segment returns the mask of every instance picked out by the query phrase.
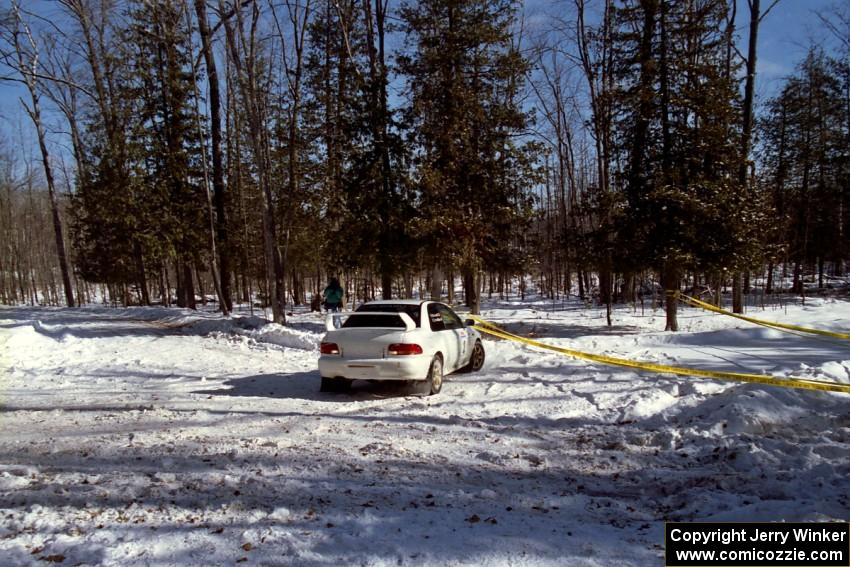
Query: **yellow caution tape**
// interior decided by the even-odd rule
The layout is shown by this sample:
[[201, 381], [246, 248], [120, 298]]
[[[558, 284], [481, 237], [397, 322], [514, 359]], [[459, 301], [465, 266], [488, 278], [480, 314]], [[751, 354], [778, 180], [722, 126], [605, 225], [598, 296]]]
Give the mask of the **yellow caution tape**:
[[573, 357], [592, 361], [600, 363], [654, 372], [746, 382], [791, 388], [825, 391], [844, 393], [850, 393], [850, 385], [802, 378], [783, 378], [765, 375], [731, 372], [724, 372], [682, 367], [677, 367], [594, 354], [550, 345], [534, 340], [512, 334], [479, 317], [472, 315], [467, 315], [477, 323], [475, 328], [490, 335], [536, 347], [549, 350]]
[[758, 319], [731, 312], [676, 291], [672, 294], [681, 301], [689, 305], [729, 316], [759, 325], [780, 330], [794, 331], [807, 333], [842, 339], [846, 340], [850, 340], [850, 334], [823, 330], [803, 327]]

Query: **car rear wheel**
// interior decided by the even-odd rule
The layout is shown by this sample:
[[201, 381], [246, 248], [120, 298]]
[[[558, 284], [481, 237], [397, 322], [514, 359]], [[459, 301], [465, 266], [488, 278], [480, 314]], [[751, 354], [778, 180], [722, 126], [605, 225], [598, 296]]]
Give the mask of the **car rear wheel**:
[[429, 395], [433, 395], [438, 394], [441, 390], [443, 382], [443, 363], [442, 358], [437, 354], [432, 361], [426, 381]]
[[485, 352], [481, 341], [477, 340], [473, 348], [470, 358], [469, 363], [460, 369], [459, 372], [466, 373], [479, 371], [483, 366], [485, 359]]

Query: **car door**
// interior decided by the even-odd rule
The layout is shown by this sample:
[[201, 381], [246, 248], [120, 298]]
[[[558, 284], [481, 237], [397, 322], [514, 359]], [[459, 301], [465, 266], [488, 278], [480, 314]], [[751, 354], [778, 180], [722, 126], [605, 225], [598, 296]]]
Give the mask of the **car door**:
[[437, 304], [444, 325], [446, 338], [451, 344], [451, 359], [446, 360], [446, 366], [451, 370], [455, 370], [463, 365], [468, 357], [468, 334], [461, 319], [448, 306], [441, 304]]
[[456, 368], [459, 354], [459, 346], [450, 315], [447, 318], [446, 313], [447, 308], [440, 304], [432, 303], [427, 306], [428, 318], [435, 341], [443, 355], [444, 363], [444, 372], [448, 373], [452, 371]]

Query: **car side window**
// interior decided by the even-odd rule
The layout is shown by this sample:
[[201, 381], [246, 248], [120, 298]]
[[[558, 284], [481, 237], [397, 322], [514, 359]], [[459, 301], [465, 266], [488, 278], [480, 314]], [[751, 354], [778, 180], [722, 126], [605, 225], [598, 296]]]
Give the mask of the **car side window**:
[[463, 324], [459, 317], [449, 308], [443, 305], [439, 305], [438, 307], [441, 314], [445, 329], [459, 329], [463, 328]]
[[429, 304], [427, 307], [428, 314], [431, 330], [435, 332], [445, 330], [446, 328], [443, 315], [439, 308], [439, 304]]

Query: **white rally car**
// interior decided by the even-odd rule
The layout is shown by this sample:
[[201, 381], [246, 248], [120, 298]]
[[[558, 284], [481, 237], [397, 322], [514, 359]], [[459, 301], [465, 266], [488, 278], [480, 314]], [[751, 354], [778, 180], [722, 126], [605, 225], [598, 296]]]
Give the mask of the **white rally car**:
[[346, 391], [354, 379], [424, 381], [429, 394], [437, 394], [441, 389], [444, 375], [457, 371], [479, 371], [484, 362], [485, 354], [480, 335], [471, 325], [471, 321], [463, 322], [449, 306], [439, 302], [412, 300], [372, 301], [362, 305], [355, 312], [330, 314], [326, 321], [327, 332], [322, 342], [319, 363], [322, 391]]

